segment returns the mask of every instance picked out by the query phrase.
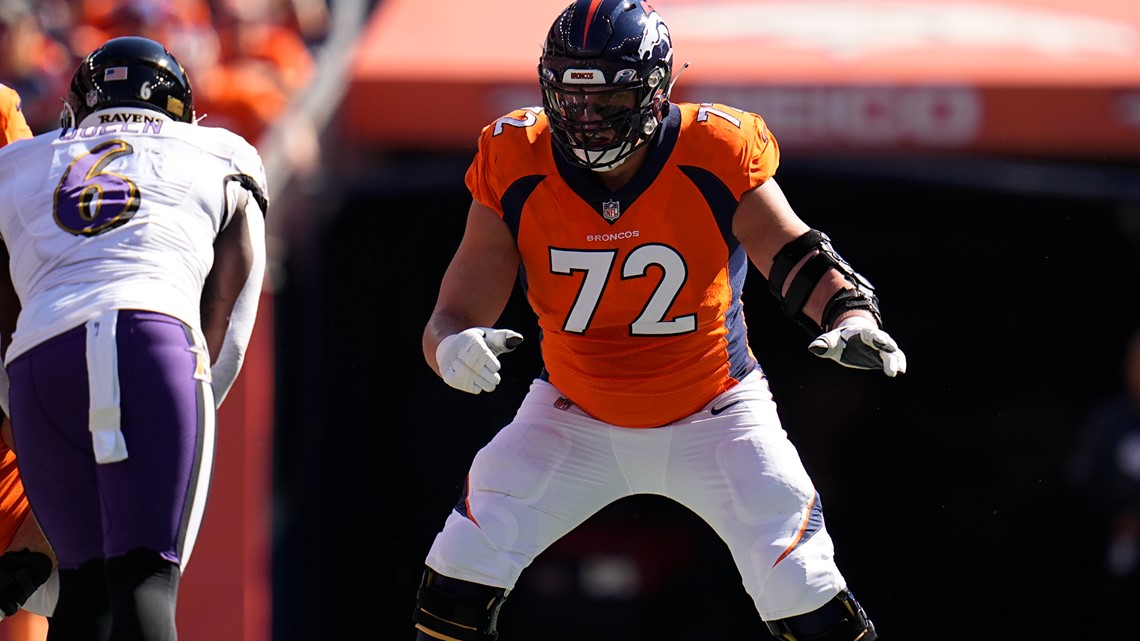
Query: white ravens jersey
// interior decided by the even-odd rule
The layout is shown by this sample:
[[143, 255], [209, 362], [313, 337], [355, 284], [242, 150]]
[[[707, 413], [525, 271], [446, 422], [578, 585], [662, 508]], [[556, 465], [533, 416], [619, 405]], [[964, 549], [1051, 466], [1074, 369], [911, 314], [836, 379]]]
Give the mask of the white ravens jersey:
[[155, 110], [117, 107], [92, 113], [77, 128], [54, 130], [0, 149], [0, 233], [10, 253], [10, 273], [23, 308], [5, 362], [48, 338], [79, 325], [108, 309], [140, 309], [164, 313], [200, 329], [200, 296], [213, 262], [213, 242], [237, 206], [239, 189], [250, 190], [263, 205], [267, 187], [263, 163], [256, 149], [240, 136], [227, 130], [174, 121]]

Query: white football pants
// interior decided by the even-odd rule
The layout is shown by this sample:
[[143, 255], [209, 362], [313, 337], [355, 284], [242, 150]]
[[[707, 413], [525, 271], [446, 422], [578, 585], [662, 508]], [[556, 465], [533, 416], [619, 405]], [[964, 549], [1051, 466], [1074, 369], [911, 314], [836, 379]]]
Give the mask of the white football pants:
[[781, 425], [766, 377], [756, 371], [700, 411], [671, 425], [647, 429], [621, 428], [593, 419], [574, 405], [567, 405], [557, 389], [545, 381], [535, 380], [513, 420], [476, 454], [469, 472], [464, 514], [453, 509], [431, 547], [425, 563], [442, 575], [509, 590], [514, 587], [522, 571], [546, 548], [613, 501], [635, 494], [654, 494], [668, 497], [696, 513], [727, 544], [747, 590], [763, 620], [784, 618], [816, 610], [847, 586], [834, 560], [833, 542], [825, 527], [814, 486]]

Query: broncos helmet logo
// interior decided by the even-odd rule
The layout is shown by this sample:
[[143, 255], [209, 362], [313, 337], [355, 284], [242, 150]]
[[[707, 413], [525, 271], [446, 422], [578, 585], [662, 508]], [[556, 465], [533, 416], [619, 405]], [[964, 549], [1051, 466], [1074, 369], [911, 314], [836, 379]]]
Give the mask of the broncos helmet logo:
[[655, 58], [654, 53], [660, 47], [664, 49], [664, 56], [660, 56], [665, 62], [671, 62], [672, 50], [671, 37], [667, 26], [655, 10], [649, 13], [638, 51], [640, 59], [645, 60]]

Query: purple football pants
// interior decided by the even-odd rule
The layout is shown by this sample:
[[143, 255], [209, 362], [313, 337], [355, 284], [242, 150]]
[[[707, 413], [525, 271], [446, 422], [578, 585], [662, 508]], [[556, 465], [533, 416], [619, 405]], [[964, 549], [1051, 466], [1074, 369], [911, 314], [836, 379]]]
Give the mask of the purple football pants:
[[[89, 560], [119, 556], [137, 548], [148, 548], [184, 568], [196, 539], [209, 487], [215, 445], [215, 410], [201, 350], [196, 346], [190, 328], [175, 318], [153, 312], [120, 310], [113, 337], [117, 364], [121, 432], [129, 456], [115, 463], [96, 463], [90, 431], [87, 326], [81, 326], [50, 339], [21, 355], [9, 365], [11, 419], [20, 469], [32, 509], [56, 552], [62, 569], [75, 569]], [[93, 372], [92, 376], [107, 376], [107, 372]]]

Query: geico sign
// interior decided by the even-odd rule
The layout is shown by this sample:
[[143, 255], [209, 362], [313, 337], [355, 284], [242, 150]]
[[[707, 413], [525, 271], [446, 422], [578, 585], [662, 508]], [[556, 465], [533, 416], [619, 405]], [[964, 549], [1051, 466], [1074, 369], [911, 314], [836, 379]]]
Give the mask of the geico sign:
[[700, 94], [702, 101], [717, 102], [760, 114], [783, 144], [812, 145], [816, 144], [870, 146], [910, 144], [950, 147], [967, 146], [975, 142], [982, 127], [983, 107], [981, 93], [975, 89], [963, 87], [802, 87], [788, 86], [748, 88], [703, 86], [692, 92]]

